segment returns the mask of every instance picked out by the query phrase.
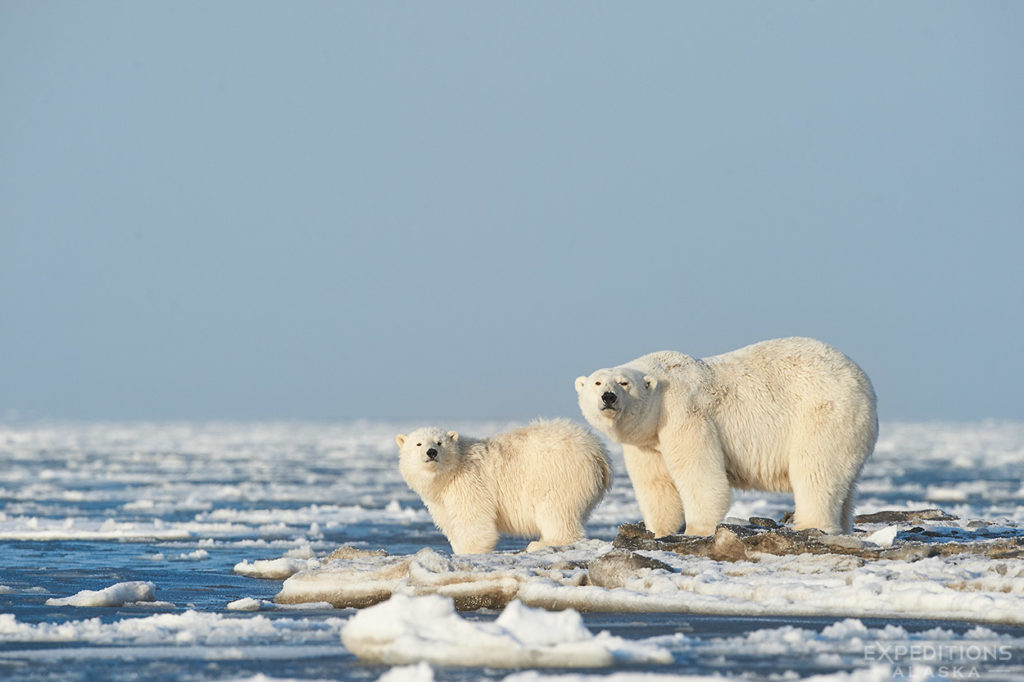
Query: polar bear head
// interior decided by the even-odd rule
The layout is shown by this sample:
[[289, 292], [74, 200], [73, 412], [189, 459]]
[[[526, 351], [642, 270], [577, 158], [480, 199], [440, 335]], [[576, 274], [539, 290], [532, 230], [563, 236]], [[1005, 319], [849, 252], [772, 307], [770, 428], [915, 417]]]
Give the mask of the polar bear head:
[[399, 434], [395, 436], [395, 441], [399, 448], [400, 455], [399, 464], [401, 473], [407, 482], [415, 489], [417, 485], [428, 484], [439, 476], [444, 476], [453, 472], [459, 467], [461, 458], [458, 446], [458, 433], [454, 431], [447, 431], [434, 427], [424, 427], [411, 432], [407, 435]]
[[656, 437], [657, 426], [661, 408], [661, 401], [656, 378], [635, 368], [621, 366], [597, 370], [588, 376], [578, 377], [575, 382], [579, 405], [584, 416], [591, 425], [621, 443], [641, 445]]

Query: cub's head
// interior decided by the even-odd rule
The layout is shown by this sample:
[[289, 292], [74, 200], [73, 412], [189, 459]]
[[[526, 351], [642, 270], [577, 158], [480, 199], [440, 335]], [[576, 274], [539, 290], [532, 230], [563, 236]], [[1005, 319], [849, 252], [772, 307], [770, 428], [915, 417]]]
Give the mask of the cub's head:
[[395, 441], [399, 448], [400, 456], [399, 464], [402, 475], [411, 486], [416, 481], [428, 481], [439, 475], [453, 470], [459, 465], [458, 433], [454, 431], [446, 431], [433, 427], [416, 429], [407, 435], [399, 434], [395, 436]]
[[649, 439], [655, 435], [649, 432], [655, 427], [660, 410], [660, 400], [657, 394], [658, 382], [656, 378], [631, 367], [616, 367], [598, 370], [586, 377], [577, 377], [575, 384], [580, 408], [587, 421], [593, 426], [619, 442], [632, 443]]

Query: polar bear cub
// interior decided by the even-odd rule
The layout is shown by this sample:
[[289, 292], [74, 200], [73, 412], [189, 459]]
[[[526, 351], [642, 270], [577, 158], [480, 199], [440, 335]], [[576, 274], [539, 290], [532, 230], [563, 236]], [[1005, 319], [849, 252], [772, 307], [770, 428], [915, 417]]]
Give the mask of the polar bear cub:
[[822, 342], [804, 338], [774, 339], [701, 360], [673, 351], [655, 352], [614, 368], [602, 369], [575, 381], [581, 411], [591, 425], [622, 445], [625, 462], [647, 528], [657, 536], [676, 533], [685, 519], [686, 535], [710, 535], [728, 511], [732, 488], [793, 492], [795, 501], [795, 528], [817, 528], [830, 533], [852, 531], [854, 487], [866, 459], [873, 453], [878, 431], [875, 393], [865, 373], [848, 357]]
[[410, 487], [421, 496], [438, 528], [445, 534], [456, 554], [489, 553], [496, 545], [500, 533], [541, 538], [527, 545], [528, 552], [546, 546], [571, 544], [585, 538], [583, 523], [611, 485], [612, 473], [607, 453], [601, 441], [582, 426], [566, 420], [541, 421], [484, 439], [462, 437], [456, 432], [429, 427], [394, 436], [400, 451], [400, 472]]

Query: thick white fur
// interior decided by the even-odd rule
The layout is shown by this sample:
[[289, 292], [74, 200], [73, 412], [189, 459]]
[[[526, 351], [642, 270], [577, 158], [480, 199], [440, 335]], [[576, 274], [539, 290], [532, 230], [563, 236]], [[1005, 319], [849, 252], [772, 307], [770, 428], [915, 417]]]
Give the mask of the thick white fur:
[[[702, 360], [672, 351], [656, 352], [575, 380], [580, 407], [588, 422], [622, 445], [625, 461], [647, 529], [660, 536], [676, 533], [685, 519], [687, 535], [711, 535], [729, 509], [732, 488], [789, 491], [795, 495], [795, 528], [817, 528], [830, 533], [852, 531], [854, 487], [863, 465], [872, 452], [877, 438], [876, 396], [866, 375], [852, 360], [828, 345], [806, 337], [769, 340]], [[605, 409], [604, 392], [615, 393], [613, 409]]]
[[[446, 535], [455, 554], [487, 553], [493, 549], [501, 533], [541, 538], [527, 545], [528, 552], [544, 546], [571, 544], [585, 538], [583, 523], [611, 485], [612, 475], [607, 453], [601, 441], [583, 426], [566, 420], [538, 421], [528, 426], [483, 439], [460, 438], [457, 432], [428, 427], [394, 437], [400, 449], [400, 471], [410, 487], [421, 496], [439, 529]], [[426, 454], [431, 447], [438, 451], [434, 462]]]

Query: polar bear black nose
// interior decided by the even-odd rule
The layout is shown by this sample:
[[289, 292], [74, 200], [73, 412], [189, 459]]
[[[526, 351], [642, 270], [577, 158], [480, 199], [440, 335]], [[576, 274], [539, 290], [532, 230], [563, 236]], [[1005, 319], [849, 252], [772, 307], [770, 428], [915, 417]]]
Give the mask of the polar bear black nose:
[[602, 400], [604, 404], [609, 406], [614, 404], [617, 400], [617, 397], [615, 393], [609, 391], [602, 394]]
[[427, 457], [430, 459], [436, 459], [438, 453], [436, 449], [434, 448], [429, 448], [426, 452]]

